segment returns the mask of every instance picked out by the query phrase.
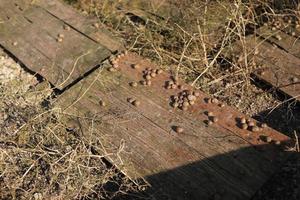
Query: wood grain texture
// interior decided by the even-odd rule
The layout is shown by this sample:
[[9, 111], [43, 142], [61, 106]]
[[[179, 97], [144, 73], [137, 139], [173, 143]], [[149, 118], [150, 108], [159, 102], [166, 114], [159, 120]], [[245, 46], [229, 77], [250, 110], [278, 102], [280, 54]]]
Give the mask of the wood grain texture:
[[[256, 71], [255, 74], [258, 78], [269, 84], [280, 91], [295, 99], [299, 101], [300, 99], [300, 59], [296, 57], [298, 50], [299, 46], [298, 42], [294, 42], [295, 46], [289, 45], [282, 40], [274, 40], [264, 35], [264, 37], [262, 38], [251, 36], [247, 37], [246, 43], [247, 51], [252, 53], [256, 50], [258, 53], [255, 58], [258, 64], [262, 66], [262, 68]], [[238, 52], [243, 47], [238, 43], [234, 51]], [[281, 49], [286, 48], [288, 49]]]
[[[223, 199], [249, 199], [277, 168], [280, 163], [275, 161], [273, 156], [279, 157], [279, 152], [271, 148], [265, 152], [272, 151], [273, 155], [260, 153], [252, 146], [251, 141], [223, 126], [230, 120], [231, 124], [235, 124], [234, 111], [227, 107], [221, 109], [217, 105], [213, 109], [215, 113], [223, 113], [228, 119], [209, 127], [203, 122], [206, 118], [203, 99], [207, 96], [202, 93], [192, 110], [185, 112], [172, 109], [169, 104], [169, 97], [179, 90], [164, 90], [164, 82], [169, 78], [165, 73], [156, 77], [151, 87], [140, 86], [133, 88], [129, 86], [128, 82], [141, 80], [142, 70], [146, 67], [155, 67], [154, 65], [134, 55], [130, 55], [120, 61], [120, 71], [112, 73], [103, 68], [96, 71], [90, 76], [84, 79], [62, 95], [55, 104], [61, 107], [64, 113], [75, 116], [80, 116], [86, 130], [91, 125], [87, 119], [93, 119], [94, 133], [105, 137], [104, 142], [105, 146], [114, 146], [117, 150], [122, 140], [126, 146], [120, 153], [121, 160], [115, 156], [110, 160], [133, 179], [145, 178], [154, 187], [165, 187], [165, 191], [170, 195], [179, 199], [210, 199], [219, 190], [226, 190], [227, 192]], [[136, 107], [126, 102], [129, 97], [137, 98], [142, 102], [140, 106]], [[176, 134], [171, 127], [179, 125], [185, 130], [182, 134]], [[134, 71], [129, 65], [133, 63], [139, 63], [144, 68]], [[265, 132], [271, 132], [283, 140], [289, 139], [268, 128]], [[152, 175], [164, 173], [165, 179], [159, 180]], [[104, 101], [108, 104], [103, 108], [99, 104], [99, 99]], [[164, 172], [172, 170], [171, 175], [165, 175]], [[238, 149], [247, 149], [242, 152]], [[177, 177], [181, 177], [179, 183]]]
[[[99, 21], [96, 17], [92, 17], [84, 16], [79, 13], [71, 7], [58, 0], [38, 0], [33, 3], [42, 7], [54, 16], [60, 19], [71, 26], [73, 28], [102, 45], [104, 46], [112, 52], [124, 50], [124, 46], [121, 41], [121, 40], [113, 36], [110, 32], [106, 30], [105, 26], [99, 22]], [[99, 24], [99, 28], [94, 26], [95, 22]]]
[[[65, 23], [61, 20], [54, 17], [43, 9], [33, 5], [16, 4], [20, 1], [8, 1], [0, 0], [0, 6], [7, 9], [1, 9], [0, 16], [6, 20], [0, 24], [0, 44], [28, 67], [32, 71], [41, 75], [58, 88], [62, 89], [92, 69], [102, 61], [111, 55], [110, 51], [103, 46], [87, 37], [74, 29], [66, 30], [64, 28]], [[59, 34], [63, 35], [62, 41], [58, 43]]]
[[277, 45], [285, 50], [289, 53], [298, 58], [300, 58], [300, 42], [298, 37], [294, 37], [281, 30], [276, 30], [274, 31], [269, 28], [270, 27], [263, 26], [257, 30], [257, 34], [261, 37], [266, 39], [271, 42]]

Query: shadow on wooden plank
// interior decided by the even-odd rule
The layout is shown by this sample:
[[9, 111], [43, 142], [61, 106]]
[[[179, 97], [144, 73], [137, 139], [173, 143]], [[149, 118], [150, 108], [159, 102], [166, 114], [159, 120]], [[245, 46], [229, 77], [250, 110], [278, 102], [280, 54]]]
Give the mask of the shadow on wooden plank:
[[294, 138], [294, 133], [296, 130], [299, 134], [300, 132], [300, 107], [299, 102], [295, 101], [290, 101], [283, 103], [277, 107], [271, 108], [267, 110], [261, 112], [254, 116], [252, 117], [257, 120], [262, 121], [268, 124], [268, 126], [292, 138]]
[[[101, 191], [101, 195], [105, 194], [107, 199], [120, 200], [138, 200], [142, 199], [173, 200], [194, 200], [198, 199], [205, 200], [235, 200], [240, 199], [247, 200], [248, 198], [242, 198], [236, 197], [233, 191], [225, 191], [226, 184], [232, 184], [230, 183], [223, 183], [216, 180], [208, 173], [200, 174], [192, 169], [201, 168], [205, 165], [205, 160], [203, 161], [199, 161], [170, 170], [158, 173], [145, 177], [151, 185], [146, 187], [140, 191], [134, 192], [123, 191], [116, 179], [109, 180], [105, 185], [100, 188], [95, 188], [95, 193], [84, 199], [96, 199], [101, 197], [96, 194]], [[293, 185], [292, 181], [286, 178], [292, 177], [293, 173], [279, 170], [275, 176], [263, 184], [258, 185], [269, 191], [273, 191], [270, 194], [274, 199], [283, 195], [275, 189], [277, 185], [283, 184], [280, 176], [284, 177]], [[203, 196], [199, 196], [199, 189], [200, 191], [207, 186], [201, 185], [193, 185], [193, 179], [202, 179], [207, 180], [207, 184], [213, 186], [210, 192], [203, 192]], [[230, 152], [227, 154], [231, 154], [237, 157], [245, 153], [250, 150], [249, 148], [243, 148], [236, 151]], [[299, 157], [296, 153], [290, 152], [283, 152], [282, 157], [294, 156]], [[237, 171], [233, 173], [241, 174], [241, 180], [247, 182], [247, 177], [243, 176], [243, 171]], [[261, 192], [257, 192], [254, 197], [255, 200], [264, 199], [261, 195]], [[226, 159], [227, 155], [219, 155], [214, 157], [214, 159], [221, 160]], [[174, 181], [170, 184], [168, 181], [171, 176]], [[284, 199], [291, 199], [286, 193]], [[142, 184], [143, 180], [134, 180]], [[193, 177], [186, 175], [191, 173]], [[236, 191], [236, 193], [240, 193], [244, 191]], [[262, 148], [269, 148], [267, 147], [259, 147]], [[300, 198], [300, 195], [295, 199]], [[182, 173], [178, 173], [179, 170]], [[277, 184], [272, 184], [273, 182]]]

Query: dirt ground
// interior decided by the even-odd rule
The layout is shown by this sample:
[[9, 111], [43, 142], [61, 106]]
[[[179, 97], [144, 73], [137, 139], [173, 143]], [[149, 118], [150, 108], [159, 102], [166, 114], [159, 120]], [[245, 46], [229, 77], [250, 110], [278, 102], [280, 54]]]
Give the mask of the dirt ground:
[[[235, 0], [209, 1], [133, 0], [112, 1], [80, 0], [65, 0], [86, 15], [96, 15], [102, 23], [106, 24], [115, 35], [123, 39], [128, 50], [136, 52], [151, 60], [174, 75], [183, 79], [187, 82], [245, 113], [294, 138], [300, 132], [300, 105], [293, 101], [284, 102], [287, 98], [262, 83], [256, 81], [250, 73], [257, 68], [250, 63], [242, 65], [233, 61], [229, 63], [223, 59], [227, 47], [236, 41], [244, 38], [253, 26], [258, 26], [262, 21], [261, 13], [270, 11], [266, 5], [270, 5], [272, 10], [281, 14], [287, 9], [294, 9], [292, 1], [270, 3], [270, 1], [241, 1]], [[52, 91], [48, 83], [37, 79], [28, 73], [4, 52], [0, 50], [0, 150], [0, 190], [5, 192], [0, 194], [0, 199], [118, 199], [118, 194], [141, 194], [140, 197], [129, 195], [128, 199], [151, 199], [143, 194], [140, 188], [125, 177], [115, 168], [105, 161], [97, 149], [92, 149], [89, 145], [92, 138], [86, 138], [71, 127], [66, 126], [66, 124], [53, 108], [44, 105], [44, 100], [50, 97]], [[281, 200], [300, 199], [300, 164], [299, 154], [295, 155], [258, 193], [253, 199], [258, 200], [268, 199]], [[88, 154], [87, 160], [82, 158]]]

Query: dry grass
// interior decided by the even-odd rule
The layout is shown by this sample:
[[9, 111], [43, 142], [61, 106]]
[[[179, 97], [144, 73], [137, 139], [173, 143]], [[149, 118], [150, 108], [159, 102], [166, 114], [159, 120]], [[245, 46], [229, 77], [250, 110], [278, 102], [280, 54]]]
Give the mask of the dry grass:
[[[266, 0], [241, 1], [237, 0], [215, 1], [193, 1], [189, 0], [181, 1], [107, 1], [93, 1], [79, 0], [73, 2], [76, 7], [81, 9], [86, 13], [91, 13], [98, 16], [99, 20], [104, 23], [125, 40], [127, 48], [150, 59], [176, 76], [178, 75], [196, 87], [216, 97], [237, 108], [246, 114], [253, 115], [276, 105], [278, 101], [269, 93], [257, 88], [252, 83], [251, 73], [260, 66], [254, 65], [253, 53], [245, 48], [237, 57], [244, 59], [228, 59], [223, 57], [237, 40], [244, 44], [250, 28], [262, 24], [262, 19], [275, 17], [277, 12], [272, 4]], [[259, 102], [258, 106], [253, 106], [251, 102]]]
[[101, 144], [101, 138], [92, 134], [83, 133], [77, 128], [67, 126], [66, 118], [57, 108], [45, 107], [42, 101], [48, 96], [51, 90], [47, 84], [43, 83], [33, 86], [28, 90], [23, 89], [24, 83], [15, 80], [4, 85], [0, 85], [0, 131], [0, 192], [0, 199], [112, 199], [124, 194], [138, 190], [137, 186], [124, 176], [113, 166], [106, 161], [105, 150]]
[[[299, 13], [290, 1], [286, 0], [279, 3], [274, 3], [270, 0], [257, 0], [243, 1], [239, 0], [211, 1], [193, 1], [189, 0], [181, 1], [108, 1], [92, 1], [78, 0], [76, 5], [88, 13], [94, 14], [117, 34], [125, 40], [127, 48], [152, 60], [175, 76], [179, 76], [196, 87], [216, 97], [230, 105], [251, 116], [257, 115], [263, 111], [270, 109], [280, 104], [276, 91], [261, 89], [253, 84], [252, 73], [262, 67], [256, 62], [255, 53], [246, 48], [246, 37], [267, 21], [271, 25], [274, 21], [281, 20], [294, 14], [297, 20]], [[242, 51], [234, 55], [230, 51], [236, 42], [240, 42], [243, 47]]]

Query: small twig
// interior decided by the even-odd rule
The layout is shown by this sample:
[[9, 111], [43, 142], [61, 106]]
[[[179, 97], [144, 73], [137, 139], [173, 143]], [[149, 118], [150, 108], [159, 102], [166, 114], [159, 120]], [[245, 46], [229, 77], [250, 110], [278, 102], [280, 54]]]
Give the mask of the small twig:
[[135, 40], [131, 46], [132, 47], [129, 47], [128, 51], [132, 51], [130, 50], [134, 49], [134, 47], [138, 40], [142, 35], [143, 34], [139, 34], [135, 39]]
[[277, 104], [278, 105], [274, 106], [275, 107], [271, 109], [268, 113], [268, 116], [270, 114], [277, 108], [281, 105], [288, 102], [292, 100], [294, 100], [299, 97], [300, 97], [300, 93], [299, 95], [297, 95], [286, 100]]
[[90, 89], [98, 79], [103, 69], [101, 69], [95, 78], [83, 93], [80, 97], [79, 97], [70, 105], [63, 110], [67, 110], [81, 100]]
[[162, 57], [157, 50], [153, 44], [152, 42], [151, 45], [154, 50], [158, 56], [160, 61], [161, 64], [163, 59]]
[[74, 72], [78, 62], [79, 62], [80, 59], [92, 53], [93, 52], [95, 52], [101, 48], [101, 46], [99, 46], [96, 50], [91, 52], [91, 51], [86, 52], [86, 53], [81, 55], [77, 57], [74, 63], [71, 71], [66, 79], [61, 83], [56, 87], [60, 87], [62, 86], [70, 79]]
[[[204, 59], [206, 67], [200, 74], [193, 82], [191, 85], [194, 86], [199, 79], [214, 65], [217, 60], [217, 59], [224, 49], [224, 47], [228, 38], [229, 37], [224, 37], [222, 41], [220, 49], [214, 57], [212, 61], [209, 64], [207, 54], [207, 49], [204, 40], [202, 31], [200, 25], [199, 20], [197, 20], [197, 26], [201, 42], [204, 53]], [[231, 35], [233, 33], [234, 29], [230, 29], [229, 25], [228, 25], [225, 32], [229, 35]], [[230, 33], [227, 32], [230, 31]], [[228, 24], [230, 24], [229, 22]]]
[[53, 130], [48, 127], [47, 128], [50, 132], [51, 133], [52, 133], [57, 140], [61, 143], [64, 144], [64, 143], [53, 131]]
[[227, 74], [211, 81], [212, 82], [209, 82], [205, 85], [209, 86], [217, 83], [228, 77], [240, 74], [242, 71], [242, 69], [240, 69], [236, 71], [232, 74]]
[[183, 59], [185, 55], [185, 53], [192, 41], [193, 41], [194, 37], [191, 37], [190, 39], [184, 47], [184, 48], [181, 55], [179, 62], [177, 66], [175, 78], [177, 79], [178, 77], [180, 67], [182, 63]]
[[297, 131], [294, 131], [295, 141], [295, 148], [296, 152], [300, 153], [298, 152], [300, 152], [299, 141], [298, 136], [296, 132]]
[[23, 124], [16, 130], [15, 130], [13, 134], [15, 135], [16, 134], [26, 126], [30, 121], [34, 121], [35, 120], [39, 117], [47, 113], [51, 113], [52, 111], [59, 110], [58, 108], [54, 108], [50, 110], [48, 110], [46, 111], [40, 114], [39, 114], [32, 118], [28, 120], [28, 122]]
[[21, 178], [22, 181], [25, 177], [34, 166], [38, 161], [39, 160], [44, 156], [40, 156], [37, 160], [34, 161], [31, 165], [26, 171]]

